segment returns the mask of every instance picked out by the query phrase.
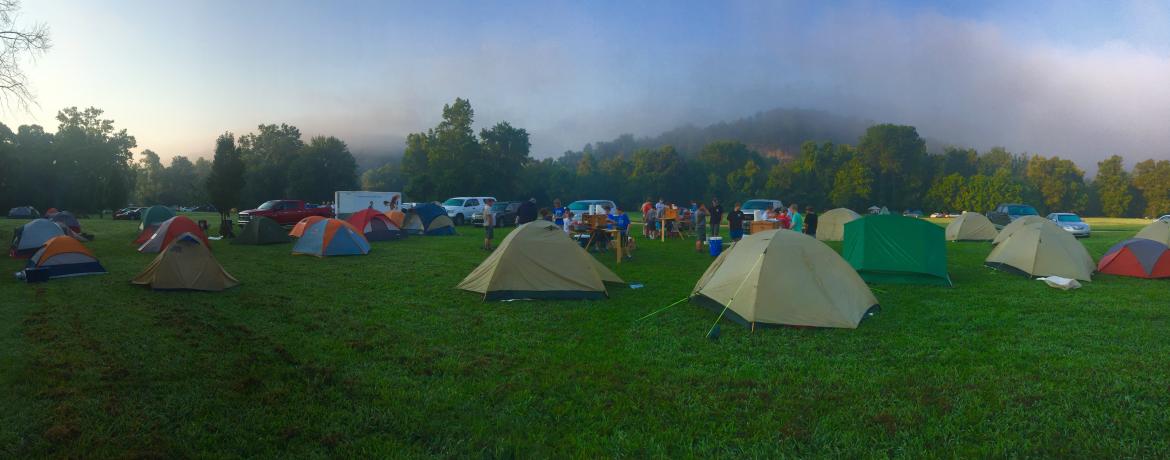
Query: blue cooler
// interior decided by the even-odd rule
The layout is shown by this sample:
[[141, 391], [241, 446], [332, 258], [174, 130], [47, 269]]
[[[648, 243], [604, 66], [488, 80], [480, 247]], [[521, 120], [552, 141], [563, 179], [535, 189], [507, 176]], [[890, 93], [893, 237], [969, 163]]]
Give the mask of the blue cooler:
[[710, 255], [713, 257], [717, 257], [721, 253], [722, 247], [722, 237], [710, 237], [708, 241], [709, 245]]

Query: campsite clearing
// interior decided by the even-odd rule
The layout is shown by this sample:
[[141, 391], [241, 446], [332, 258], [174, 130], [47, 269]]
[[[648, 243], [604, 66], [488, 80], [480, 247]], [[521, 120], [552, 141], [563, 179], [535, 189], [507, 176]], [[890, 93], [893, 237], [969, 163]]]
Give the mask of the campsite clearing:
[[[610, 287], [608, 300], [481, 302], [481, 296], [454, 287], [484, 259], [481, 228], [459, 227], [457, 236], [374, 242], [367, 257], [290, 256], [292, 244], [251, 246], [211, 241], [215, 259], [242, 284], [223, 292], [158, 292], [129, 283], [156, 255], [136, 252], [137, 221], [82, 220], [82, 226], [97, 239], [87, 244], [109, 274], [27, 285], [11, 278], [25, 260], [0, 260], [0, 387], [0, 457], [368, 457], [773, 456], [779, 450], [795, 456], [990, 456], [1170, 457], [1170, 365], [1169, 282], [1098, 274], [1082, 289], [1066, 292], [982, 265], [992, 246], [984, 242], [945, 243], [953, 286], [872, 285], [882, 311], [853, 329], [777, 328], [751, 331], [725, 319], [719, 340], [703, 338], [717, 315], [686, 302], [640, 322], [635, 320], [688, 294], [713, 258], [694, 252], [692, 240], [639, 241], [634, 259], [615, 267], [611, 253], [596, 258], [626, 281], [645, 288]], [[1116, 242], [1134, 236], [1144, 221], [1092, 221], [1094, 236], [1081, 241], [1096, 260]], [[0, 233], [7, 240], [20, 221], [7, 220]]]

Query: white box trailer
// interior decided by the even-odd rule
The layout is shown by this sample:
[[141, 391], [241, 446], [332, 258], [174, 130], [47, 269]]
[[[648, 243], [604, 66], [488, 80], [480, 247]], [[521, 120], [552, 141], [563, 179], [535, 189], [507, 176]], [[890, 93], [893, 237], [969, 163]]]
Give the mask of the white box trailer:
[[334, 211], [338, 218], [343, 219], [354, 213], [371, 207], [383, 213], [395, 209], [401, 210], [401, 202], [402, 194], [398, 192], [360, 191], [336, 191], [334, 202]]

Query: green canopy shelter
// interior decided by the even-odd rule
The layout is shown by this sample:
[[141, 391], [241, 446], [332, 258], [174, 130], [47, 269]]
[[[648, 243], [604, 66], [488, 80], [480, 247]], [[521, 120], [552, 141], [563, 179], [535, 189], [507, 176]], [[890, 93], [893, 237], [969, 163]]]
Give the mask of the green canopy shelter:
[[163, 222], [175, 216], [174, 212], [166, 206], [155, 205], [145, 210], [141, 216], [141, 221], [139, 229], [141, 231], [149, 227], [157, 227]]
[[917, 284], [951, 286], [951, 281], [947, 272], [947, 252], [944, 229], [928, 221], [895, 215], [870, 215], [845, 224], [843, 256], [865, 281], [872, 283]]
[[291, 242], [288, 233], [275, 221], [266, 217], [256, 217], [249, 222], [243, 229], [238, 237], [232, 240], [232, 244], [251, 245], [278, 244]]

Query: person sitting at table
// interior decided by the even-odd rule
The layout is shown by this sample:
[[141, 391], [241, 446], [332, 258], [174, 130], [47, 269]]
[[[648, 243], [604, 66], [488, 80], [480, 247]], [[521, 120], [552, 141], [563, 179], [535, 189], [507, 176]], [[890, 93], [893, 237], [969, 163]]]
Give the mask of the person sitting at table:
[[773, 206], [769, 205], [763, 213], [762, 220], [772, 222], [778, 221], [778, 216]]
[[539, 213], [540, 219], [550, 222], [554, 221], [551, 211], [547, 208], [540, 208]]

